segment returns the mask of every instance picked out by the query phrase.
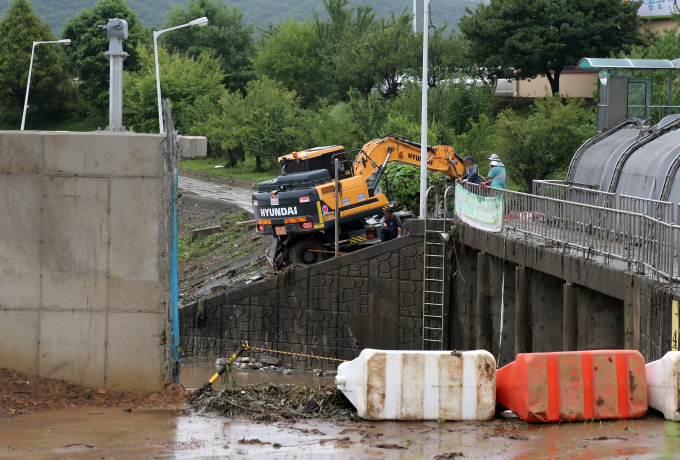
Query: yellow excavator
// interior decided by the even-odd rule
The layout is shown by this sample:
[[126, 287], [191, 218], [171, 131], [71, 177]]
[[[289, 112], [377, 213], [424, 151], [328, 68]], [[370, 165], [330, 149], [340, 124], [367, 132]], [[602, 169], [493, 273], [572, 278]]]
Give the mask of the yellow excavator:
[[[399, 203], [388, 200], [380, 188], [380, 183], [385, 174], [389, 161], [420, 167], [421, 159], [421, 145], [397, 136], [391, 135], [367, 142], [362, 149], [350, 153], [356, 154], [351, 165], [343, 145], [318, 147], [285, 155], [278, 159], [282, 174], [274, 179], [260, 183], [252, 198], [258, 233], [274, 236], [274, 240], [267, 256], [270, 272], [291, 264], [313, 264], [322, 260], [335, 242], [335, 160], [339, 159], [339, 240], [344, 252], [368, 244], [378, 236], [375, 227], [366, 224], [366, 219], [375, 216], [380, 217], [388, 207], [399, 208]], [[464, 173], [463, 159], [455, 153], [452, 147], [441, 145], [427, 148], [427, 170], [438, 171], [452, 178], [461, 177]]]

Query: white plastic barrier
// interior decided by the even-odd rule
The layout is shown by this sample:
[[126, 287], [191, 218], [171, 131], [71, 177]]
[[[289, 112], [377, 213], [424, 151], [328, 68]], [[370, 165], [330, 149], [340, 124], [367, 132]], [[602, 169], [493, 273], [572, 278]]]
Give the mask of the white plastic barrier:
[[666, 353], [662, 359], [654, 361], [646, 365], [646, 374], [648, 393], [648, 405], [653, 408], [662, 412], [667, 420], [671, 420], [680, 421], [680, 396], [678, 393], [680, 389], [680, 352], [676, 351], [671, 351]]
[[361, 418], [372, 420], [488, 420], [495, 414], [496, 364], [491, 354], [484, 350], [460, 352], [442, 351], [400, 351], [364, 349], [355, 360], [340, 364], [335, 381], [337, 386], [353, 404]]

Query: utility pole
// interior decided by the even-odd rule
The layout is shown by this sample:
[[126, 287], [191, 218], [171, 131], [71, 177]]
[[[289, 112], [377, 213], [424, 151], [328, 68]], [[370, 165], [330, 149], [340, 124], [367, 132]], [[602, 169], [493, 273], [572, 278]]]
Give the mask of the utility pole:
[[424, 0], [423, 41], [423, 65], [422, 88], [421, 133], [421, 158], [420, 181], [420, 218], [424, 220], [427, 210], [426, 196], [427, 186], [427, 162], [428, 158], [427, 145], [427, 106], [428, 84], [428, 39], [429, 33], [428, 22], [429, 6], [430, 0]]
[[417, 32], [417, 28], [416, 21], [417, 17], [416, 10], [416, 0], [413, 0], [413, 21], [412, 19], [413, 26], [413, 30], [414, 36]]

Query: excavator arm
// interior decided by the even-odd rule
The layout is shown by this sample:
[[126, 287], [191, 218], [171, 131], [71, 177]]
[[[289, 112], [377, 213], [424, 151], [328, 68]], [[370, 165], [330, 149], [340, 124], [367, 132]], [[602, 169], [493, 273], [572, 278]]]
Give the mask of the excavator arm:
[[[361, 176], [366, 181], [372, 184], [378, 184], [385, 171], [388, 162], [396, 162], [411, 165], [417, 167], [421, 167], [421, 145], [395, 136], [388, 136], [367, 142], [360, 151], [352, 165], [354, 176]], [[464, 173], [463, 160], [454, 151], [453, 147], [442, 145], [432, 147], [428, 146], [427, 170], [438, 171], [450, 177], [455, 178], [461, 177]]]

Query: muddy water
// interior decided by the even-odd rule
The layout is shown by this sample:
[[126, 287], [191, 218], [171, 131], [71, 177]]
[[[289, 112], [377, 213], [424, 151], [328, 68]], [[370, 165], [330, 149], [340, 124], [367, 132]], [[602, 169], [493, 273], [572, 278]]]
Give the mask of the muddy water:
[[200, 179], [179, 175], [178, 178], [178, 188], [188, 190], [200, 196], [224, 200], [228, 201], [252, 213], [253, 212], [252, 199], [253, 190], [229, 185], [218, 181], [211, 181], [208, 179]]
[[[273, 373], [256, 371], [242, 371], [237, 373], [236, 380], [236, 384], [243, 386], [264, 382], [272, 382], [278, 384], [303, 384], [309, 387], [321, 385], [329, 385], [334, 384], [334, 378], [330, 376], [317, 377], [316, 375], [310, 373], [304, 372], [289, 374]], [[193, 390], [201, 387], [214, 375], [218, 368], [214, 364], [214, 360], [208, 361], [198, 361], [186, 363], [182, 363], [180, 373], [180, 382], [187, 390]], [[214, 388], [218, 388], [222, 381], [220, 378]]]
[[24, 416], [0, 421], [0, 459], [78, 459], [101, 458], [134, 459], [145, 458], [192, 459], [196, 458], [267, 459], [410, 459], [431, 459], [442, 453], [462, 453], [467, 458], [550, 459], [558, 458], [575, 459], [625, 458], [636, 459], [678, 458], [680, 445], [677, 438], [668, 437], [669, 427], [675, 428], [675, 424], [658, 419], [553, 425], [526, 425], [519, 423], [517, 428], [510, 428], [501, 421], [485, 423], [471, 422], [442, 423], [432, 422], [343, 422], [337, 423], [313, 421], [268, 424], [174, 411], [133, 409], [130, 413], [123, 412], [122, 408], [113, 407], [103, 409], [81, 408], [64, 411]]

